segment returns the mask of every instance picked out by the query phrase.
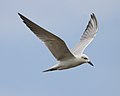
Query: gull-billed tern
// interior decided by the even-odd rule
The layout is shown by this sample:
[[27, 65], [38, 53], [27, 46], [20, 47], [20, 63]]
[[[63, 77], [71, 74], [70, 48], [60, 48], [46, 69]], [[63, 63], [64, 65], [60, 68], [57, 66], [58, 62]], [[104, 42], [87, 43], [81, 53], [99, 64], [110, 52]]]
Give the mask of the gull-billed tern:
[[26, 25], [39, 39], [43, 41], [48, 48], [57, 60], [57, 64], [51, 67], [44, 71], [42, 72], [45, 72], [57, 70], [62, 70], [67, 69], [78, 66], [82, 64], [86, 64], [88, 63], [93, 66], [94, 66], [91, 62], [88, 56], [84, 54], [83, 53], [86, 47], [89, 45], [96, 35], [98, 29], [98, 25], [96, 17], [94, 13], [91, 14], [91, 17], [85, 30], [82, 36], [81, 37], [80, 42], [71, 50], [69, 50], [65, 43], [62, 39], [55, 35], [49, 32], [36, 24], [21, 14], [19, 12], [18, 14]]

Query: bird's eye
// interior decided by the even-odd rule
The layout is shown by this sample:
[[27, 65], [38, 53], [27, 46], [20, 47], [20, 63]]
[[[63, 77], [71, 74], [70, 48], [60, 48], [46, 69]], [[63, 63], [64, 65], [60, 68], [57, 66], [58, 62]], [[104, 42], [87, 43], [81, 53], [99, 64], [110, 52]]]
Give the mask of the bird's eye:
[[83, 57], [83, 59], [87, 60], [88, 58], [87, 57]]
[[89, 59], [85, 57], [84, 57], [85, 60]]

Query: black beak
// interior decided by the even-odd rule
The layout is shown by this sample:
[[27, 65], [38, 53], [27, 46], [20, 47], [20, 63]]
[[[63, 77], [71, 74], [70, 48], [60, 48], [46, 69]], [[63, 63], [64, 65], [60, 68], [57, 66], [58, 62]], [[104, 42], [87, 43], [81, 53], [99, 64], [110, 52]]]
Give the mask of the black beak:
[[92, 66], [94, 66], [91, 61], [87, 62]]

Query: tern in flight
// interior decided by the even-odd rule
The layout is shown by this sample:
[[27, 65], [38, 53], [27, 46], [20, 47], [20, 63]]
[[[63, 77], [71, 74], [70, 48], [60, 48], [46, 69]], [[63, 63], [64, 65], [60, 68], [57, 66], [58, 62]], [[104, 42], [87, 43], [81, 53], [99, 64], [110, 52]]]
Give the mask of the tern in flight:
[[44, 71], [43, 72], [53, 71], [58, 70], [62, 70], [67, 69], [78, 66], [80, 65], [89, 63], [90, 65], [94, 66], [87, 55], [83, 54], [83, 53], [85, 49], [91, 42], [94, 38], [95, 37], [98, 30], [98, 25], [96, 17], [94, 13], [93, 12], [90, 16], [90, 19], [86, 28], [78, 44], [71, 50], [69, 50], [67, 46], [63, 40], [57, 36], [44, 29], [33, 22], [21, 14], [19, 12], [18, 14], [23, 21], [26, 25], [39, 39], [43, 41], [48, 48], [57, 60], [57, 64], [51, 67]]

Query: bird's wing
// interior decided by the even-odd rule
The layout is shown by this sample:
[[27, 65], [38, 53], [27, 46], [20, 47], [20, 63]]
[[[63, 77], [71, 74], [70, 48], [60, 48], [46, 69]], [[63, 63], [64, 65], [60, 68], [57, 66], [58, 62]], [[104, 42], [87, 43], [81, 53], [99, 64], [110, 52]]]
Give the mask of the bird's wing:
[[26, 26], [30, 28], [30, 29], [39, 39], [43, 41], [54, 56], [57, 60], [61, 61], [69, 58], [73, 58], [74, 56], [69, 50], [66, 45], [64, 41], [58, 37], [44, 29], [39, 26], [28, 19], [24, 16], [19, 13], [18, 14], [26, 25]]
[[74, 55], [78, 55], [83, 53], [85, 49], [92, 41], [96, 35], [98, 29], [98, 25], [96, 17], [94, 13], [92, 13], [91, 16], [90, 21], [89, 21], [87, 26], [81, 38], [79, 43], [74, 47], [72, 51]]

